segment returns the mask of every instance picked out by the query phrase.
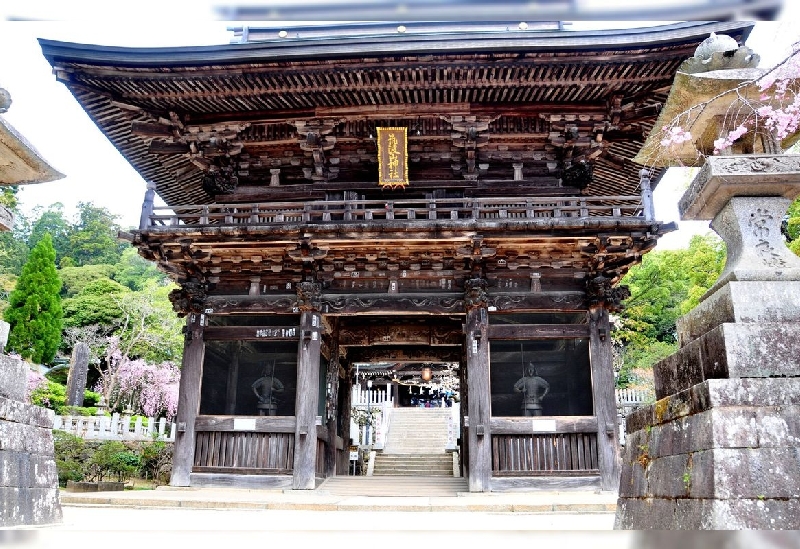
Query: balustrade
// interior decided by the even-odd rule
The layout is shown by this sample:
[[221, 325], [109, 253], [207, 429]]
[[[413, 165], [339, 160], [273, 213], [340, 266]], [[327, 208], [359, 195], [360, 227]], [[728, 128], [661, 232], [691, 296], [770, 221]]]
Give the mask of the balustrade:
[[176, 430], [175, 422], [167, 424], [166, 418], [145, 418], [138, 416], [121, 415], [117, 412], [109, 416], [54, 416], [54, 429], [61, 430], [86, 439], [105, 440], [151, 440], [174, 441]]
[[192, 205], [152, 208], [149, 226], [217, 225], [222, 226], [287, 224], [292, 223], [314, 223], [325, 224], [366, 221], [373, 222], [403, 220], [415, 223], [424, 223], [434, 220], [481, 220], [498, 219], [517, 221], [546, 218], [623, 217], [639, 217], [644, 215], [642, 196], [584, 197], [542, 197], [518, 199], [500, 198], [457, 198], [437, 199], [326, 201]]

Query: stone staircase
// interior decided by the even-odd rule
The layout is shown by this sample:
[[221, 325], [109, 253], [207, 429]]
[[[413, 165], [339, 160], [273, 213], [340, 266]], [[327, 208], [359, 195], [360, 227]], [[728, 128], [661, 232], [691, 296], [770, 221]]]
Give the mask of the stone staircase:
[[318, 492], [336, 496], [402, 497], [455, 497], [462, 493], [468, 492], [468, 487], [466, 479], [462, 477], [454, 478], [451, 473], [450, 478], [441, 476], [423, 478], [407, 476], [335, 476], [327, 479], [318, 487]]
[[453, 476], [453, 458], [451, 453], [446, 451], [448, 424], [451, 410], [447, 408], [394, 408], [392, 412], [392, 418], [384, 449], [376, 455], [373, 476], [410, 476], [423, 477], [436, 476], [440, 477]]

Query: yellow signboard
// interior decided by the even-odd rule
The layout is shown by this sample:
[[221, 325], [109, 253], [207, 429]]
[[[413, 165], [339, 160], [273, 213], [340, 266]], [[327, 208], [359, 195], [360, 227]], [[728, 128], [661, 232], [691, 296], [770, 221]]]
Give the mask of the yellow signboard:
[[379, 186], [384, 187], [405, 187], [408, 183], [407, 127], [396, 128], [377, 128], [379, 171]]

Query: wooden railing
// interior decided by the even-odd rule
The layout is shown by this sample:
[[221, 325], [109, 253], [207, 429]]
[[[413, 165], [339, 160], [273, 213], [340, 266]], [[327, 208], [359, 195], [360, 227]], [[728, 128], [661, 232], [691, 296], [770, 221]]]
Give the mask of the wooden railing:
[[150, 440], [175, 441], [175, 423], [168, 423], [165, 418], [144, 418], [140, 416], [121, 415], [117, 412], [109, 416], [54, 416], [54, 429], [61, 430], [86, 439], [107, 440]]
[[294, 451], [294, 433], [271, 433], [207, 431], [196, 433], [196, 446], [193, 472], [235, 472], [241, 474], [267, 473], [292, 474]]
[[[196, 473], [275, 474], [292, 474], [294, 465], [295, 434], [296, 420], [294, 416], [206, 416], [197, 416], [195, 423], [196, 438], [194, 459], [192, 471]], [[328, 435], [327, 429], [321, 425], [321, 418], [317, 416], [317, 458], [315, 466], [317, 474], [324, 475], [324, 458]]]
[[597, 445], [597, 433], [560, 433], [554, 434], [519, 435], [492, 435], [493, 461], [492, 474], [498, 476], [564, 474], [595, 474], [599, 473]]
[[492, 446], [492, 475], [500, 476], [579, 475], [599, 474], [597, 439], [597, 419], [592, 416], [558, 416], [537, 418], [527, 417], [500, 418], [495, 416], [491, 420]]
[[212, 225], [221, 226], [290, 224], [295, 223], [344, 223], [348, 222], [404, 220], [410, 221], [447, 220], [524, 220], [539, 218], [636, 217], [645, 215], [641, 195], [627, 196], [585, 197], [540, 197], [519, 199], [499, 198], [460, 198], [387, 200], [327, 201], [218, 204], [153, 207], [150, 216], [143, 216], [141, 230], [157, 226]]

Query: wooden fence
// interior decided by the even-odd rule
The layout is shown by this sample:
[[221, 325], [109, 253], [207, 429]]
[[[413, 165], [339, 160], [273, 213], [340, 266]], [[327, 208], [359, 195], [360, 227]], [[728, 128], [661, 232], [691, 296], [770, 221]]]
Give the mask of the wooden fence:
[[197, 431], [196, 436], [195, 457], [192, 472], [216, 473], [233, 472], [240, 474], [272, 473], [292, 474], [294, 451], [294, 433], [237, 432], [213, 431]]
[[599, 473], [596, 433], [560, 433], [556, 434], [512, 435], [492, 435], [493, 463], [492, 474], [496, 476], [568, 474], [595, 474]]

